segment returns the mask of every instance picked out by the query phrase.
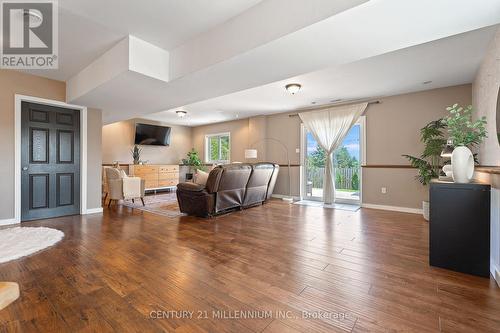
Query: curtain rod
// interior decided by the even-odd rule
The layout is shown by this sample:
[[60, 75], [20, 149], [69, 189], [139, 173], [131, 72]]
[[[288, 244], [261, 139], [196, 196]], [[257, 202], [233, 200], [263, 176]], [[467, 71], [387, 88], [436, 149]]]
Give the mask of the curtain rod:
[[[315, 108], [307, 108], [299, 111], [307, 112], [308, 111], [313, 111], [320, 110], [337, 106], [342, 106], [354, 104], [367, 103], [365, 102], [359, 101], [357, 102], [350, 102], [334, 104], [326, 105]], [[368, 105], [374, 104], [378, 104], [382, 103], [378, 100], [374, 101], [367, 102]], [[298, 113], [294, 113], [296, 114], [289, 114], [289, 117], [294, 117], [298, 116]]]

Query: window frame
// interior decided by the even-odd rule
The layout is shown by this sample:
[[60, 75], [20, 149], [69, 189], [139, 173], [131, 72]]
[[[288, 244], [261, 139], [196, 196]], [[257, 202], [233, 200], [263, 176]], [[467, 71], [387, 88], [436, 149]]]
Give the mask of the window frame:
[[[229, 163], [231, 159], [231, 137], [230, 132], [224, 132], [220, 133], [216, 133], [210, 134], [205, 135], [205, 162], [208, 163]], [[221, 138], [223, 137], [227, 137], [228, 139], [228, 153], [227, 160], [219, 159], [213, 160], [211, 159], [210, 152], [211, 152], [210, 147], [210, 139], [216, 137], [218, 137], [219, 146], [219, 150], [218, 157], [221, 158], [222, 153], [221, 150], [222, 147], [221, 142]]]

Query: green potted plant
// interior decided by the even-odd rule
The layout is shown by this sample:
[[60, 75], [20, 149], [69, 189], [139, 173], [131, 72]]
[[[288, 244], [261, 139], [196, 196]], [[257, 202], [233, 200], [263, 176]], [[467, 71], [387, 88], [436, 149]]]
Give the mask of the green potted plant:
[[450, 141], [455, 148], [454, 149], [451, 158], [453, 176], [453, 180], [458, 183], [466, 183], [470, 182], [473, 176], [475, 159], [473, 154], [470, 149], [480, 144], [487, 137], [486, 124], [487, 122], [485, 116], [479, 119], [473, 120], [473, 109], [471, 105], [463, 107], [458, 104], [455, 104], [447, 108], [449, 115], [442, 120], [443, 124], [447, 127]]
[[135, 164], [139, 164], [140, 162], [140, 157], [142, 150], [138, 145], [134, 145], [133, 150], [132, 148], [131, 152], [133, 159], [133, 163]]
[[187, 154], [186, 158], [182, 159], [182, 164], [188, 166], [189, 166], [189, 173], [186, 174], [186, 179], [192, 179], [193, 173], [197, 170], [199, 169], [203, 171], [205, 170], [203, 163], [199, 156], [199, 154], [193, 147]]
[[[441, 153], [447, 141], [444, 134], [446, 123], [441, 119], [434, 121], [432, 121], [420, 130], [420, 140], [424, 145], [424, 149], [422, 153], [419, 157], [408, 155], [401, 155], [410, 161], [410, 164], [418, 170], [418, 174], [416, 178], [422, 185], [426, 186], [434, 178], [438, 178], [440, 174], [440, 169], [443, 162], [441, 155]], [[423, 201], [423, 213], [425, 220], [429, 219], [429, 201]]]

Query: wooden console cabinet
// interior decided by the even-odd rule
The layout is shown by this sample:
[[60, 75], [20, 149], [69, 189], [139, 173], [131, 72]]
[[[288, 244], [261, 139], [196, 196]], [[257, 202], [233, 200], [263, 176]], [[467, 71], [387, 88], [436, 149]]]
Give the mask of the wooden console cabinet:
[[146, 190], [152, 190], [172, 187], [176, 186], [179, 182], [179, 165], [129, 165], [129, 175], [139, 177], [145, 180], [145, 186]]

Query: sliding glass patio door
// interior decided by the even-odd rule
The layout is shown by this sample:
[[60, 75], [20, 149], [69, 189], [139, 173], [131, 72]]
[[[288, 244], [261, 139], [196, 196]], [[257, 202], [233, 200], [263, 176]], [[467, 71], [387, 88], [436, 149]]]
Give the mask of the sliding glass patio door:
[[335, 202], [352, 203], [359, 203], [360, 201], [361, 184], [362, 136], [362, 125], [358, 121], [350, 130], [344, 139], [340, 147], [335, 152], [333, 158], [335, 185]]
[[[335, 202], [359, 204], [361, 200], [361, 165], [364, 158], [364, 124], [365, 120], [362, 116], [359, 121], [352, 127], [344, 139], [340, 147], [334, 152], [333, 157], [335, 184]], [[302, 163], [303, 167], [302, 176], [302, 199], [322, 201], [324, 181], [324, 172], [326, 155], [324, 151], [318, 144], [310, 132], [305, 128], [303, 128], [303, 146]]]
[[314, 200], [321, 201], [323, 193], [323, 185], [325, 161], [325, 152], [317, 143], [313, 136], [308, 130], [304, 128], [303, 131], [304, 145], [303, 152], [303, 158], [302, 191], [302, 197], [306, 200]]

